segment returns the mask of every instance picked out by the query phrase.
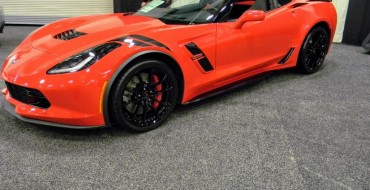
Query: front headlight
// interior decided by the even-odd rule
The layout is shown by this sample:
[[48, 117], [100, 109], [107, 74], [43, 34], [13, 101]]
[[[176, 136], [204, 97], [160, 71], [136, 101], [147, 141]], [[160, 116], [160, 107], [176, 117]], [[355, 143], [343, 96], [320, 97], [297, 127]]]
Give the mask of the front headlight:
[[111, 43], [107, 43], [87, 50], [78, 54], [75, 55], [56, 65], [52, 68], [47, 71], [47, 74], [55, 74], [70, 73], [80, 71], [87, 68], [95, 63], [107, 54], [117, 48], [121, 46], [121, 44], [112, 42]]

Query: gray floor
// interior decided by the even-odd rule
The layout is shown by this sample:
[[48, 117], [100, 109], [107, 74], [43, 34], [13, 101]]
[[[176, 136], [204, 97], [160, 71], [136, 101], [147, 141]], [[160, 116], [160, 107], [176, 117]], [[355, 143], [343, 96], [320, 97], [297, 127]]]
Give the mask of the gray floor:
[[[107, 129], [80, 131], [53, 128], [28, 124], [18, 120], [1, 109], [0, 120], [0, 189], [167, 189], [337, 189], [370, 189], [370, 55], [359, 47], [335, 44], [327, 58], [324, 68], [319, 73], [312, 75], [301, 75], [291, 71], [278, 72], [244, 88], [186, 107], [179, 107], [164, 125], [156, 130], [141, 134], [132, 134], [114, 129]], [[2, 62], [10, 52], [34, 27], [7, 26], [4, 34], [0, 34], [0, 61]], [[0, 87], [5, 87], [2, 81]]]

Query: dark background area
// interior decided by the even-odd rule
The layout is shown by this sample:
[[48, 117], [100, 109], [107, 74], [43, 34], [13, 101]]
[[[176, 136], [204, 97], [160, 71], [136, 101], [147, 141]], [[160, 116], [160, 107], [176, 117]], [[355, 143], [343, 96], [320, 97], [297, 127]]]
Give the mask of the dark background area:
[[345, 28], [342, 42], [345, 43], [355, 45], [361, 45], [362, 42], [370, 32], [370, 1], [368, 0], [350, 0], [347, 14]]
[[114, 4], [114, 11], [115, 13], [124, 12], [136, 12], [141, 6], [141, 2], [142, 4], [143, 0], [113, 0]]

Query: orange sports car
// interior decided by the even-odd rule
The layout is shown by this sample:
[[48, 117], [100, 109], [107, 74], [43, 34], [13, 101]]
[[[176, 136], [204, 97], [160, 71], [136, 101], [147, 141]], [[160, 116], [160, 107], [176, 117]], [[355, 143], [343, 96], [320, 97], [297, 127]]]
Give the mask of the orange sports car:
[[108, 127], [112, 125], [131, 129], [137, 131], [147, 131], [160, 126], [170, 115], [176, 104], [184, 104], [198, 100], [209, 94], [233, 85], [250, 77], [268, 71], [296, 67], [301, 71], [309, 74], [318, 71], [322, 65], [330, 47], [335, 31], [337, 18], [335, 8], [329, 0], [173, 0], [154, 0], [135, 13], [114, 14], [63, 19], [40, 28], [28, 36], [9, 56], [3, 65], [2, 76], [7, 87], [1, 91], [5, 95], [4, 108], [17, 117], [28, 122], [70, 128]]

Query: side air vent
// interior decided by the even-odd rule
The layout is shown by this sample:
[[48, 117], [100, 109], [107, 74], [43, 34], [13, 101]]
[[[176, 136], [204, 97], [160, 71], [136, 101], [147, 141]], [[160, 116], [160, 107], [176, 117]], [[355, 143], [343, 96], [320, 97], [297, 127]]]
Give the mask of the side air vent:
[[87, 34], [85, 33], [79, 32], [73, 29], [69, 30], [68, 30], [58, 34], [54, 36], [55, 39], [64, 40], [66, 41], [69, 40], [85, 35]]
[[309, 3], [296, 3], [294, 4], [290, 7], [295, 8], [300, 7], [308, 4]]
[[288, 52], [279, 63], [280, 64], [285, 64], [289, 59], [294, 51], [295, 48], [293, 46]]
[[208, 72], [214, 70], [214, 69], [210, 62], [204, 53], [195, 43], [191, 42], [185, 45], [185, 46], [187, 49], [193, 56], [191, 59], [194, 61], [198, 61], [199, 64], [205, 72]]
[[20, 86], [7, 82], [5, 82], [6, 85], [8, 90], [9, 90], [11, 97], [23, 103], [35, 106], [46, 109], [50, 107], [51, 105], [50, 103], [44, 95], [39, 91], [35, 89]]

